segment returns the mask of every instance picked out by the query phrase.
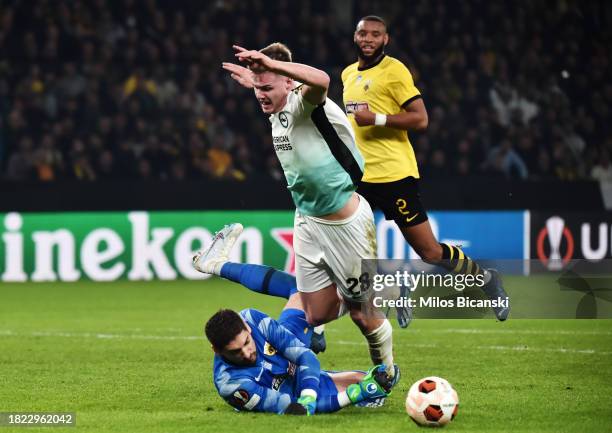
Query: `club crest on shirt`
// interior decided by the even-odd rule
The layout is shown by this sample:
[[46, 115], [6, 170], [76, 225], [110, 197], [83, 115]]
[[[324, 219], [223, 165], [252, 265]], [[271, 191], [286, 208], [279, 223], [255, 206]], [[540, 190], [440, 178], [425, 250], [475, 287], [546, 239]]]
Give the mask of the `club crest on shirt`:
[[278, 117], [281, 124], [284, 128], [287, 128], [289, 124], [289, 120], [286, 112], [282, 111], [284, 112], [280, 112]]
[[264, 354], [268, 356], [274, 356], [277, 352], [277, 350], [271, 345], [267, 342], [265, 342], [264, 349]]
[[370, 79], [364, 82], [363, 90], [367, 92], [371, 86], [372, 84], [372, 80]]

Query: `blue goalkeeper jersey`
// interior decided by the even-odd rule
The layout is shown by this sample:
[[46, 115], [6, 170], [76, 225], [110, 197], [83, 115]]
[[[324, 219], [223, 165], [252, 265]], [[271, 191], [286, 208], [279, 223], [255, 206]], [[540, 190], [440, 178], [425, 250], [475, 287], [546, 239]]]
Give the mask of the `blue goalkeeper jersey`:
[[256, 364], [248, 367], [229, 364], [220, 355], [215, 355], [214, 360], [213, 379], [218, 392], [223, 399], [238, 410], [243, 410], [282, 413], [289, 404], [297, 399], [303, 389], [311, 389], [319, 393], [320, 363], [314, 353], [278, 322], [265, 314], [253, 309], [245, 309], [239, 313], [251, 329], [251, 334], [256, 346], [257, 354]]

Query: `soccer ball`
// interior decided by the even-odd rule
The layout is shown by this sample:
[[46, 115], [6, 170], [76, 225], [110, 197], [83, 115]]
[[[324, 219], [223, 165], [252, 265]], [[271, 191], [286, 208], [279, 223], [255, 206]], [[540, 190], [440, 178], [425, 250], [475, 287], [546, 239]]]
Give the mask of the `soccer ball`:
[[406, 410], [409, 416], [419, 425], [435, 427], [444, 426], [454, 419], [457, 413], [459, 402], [457, 393], [453, 388], [448, 381], [440, 377], [430, 376], [417, 381], [411, 387], [407, 395], [406, 402]]

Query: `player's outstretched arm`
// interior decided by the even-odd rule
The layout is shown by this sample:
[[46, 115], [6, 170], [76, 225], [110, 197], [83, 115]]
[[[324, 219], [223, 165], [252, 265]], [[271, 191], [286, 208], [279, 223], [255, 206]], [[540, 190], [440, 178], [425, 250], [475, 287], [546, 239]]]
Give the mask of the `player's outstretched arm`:
[[346, 389], [336, 394], [328, 394], [324, 393], [320, 395], [317, 401], [317, 413], [328, 413], [335, 412], [351, 405], [360, 405], [365, 403], [370, 404], [375, 407], [384, 404], [384, 400], [389, 394], [393, 385], [388, 377], [384, 366], [381, 365], [371, 368], [365, 376], [362, 372], [360, 379], [356, 378]]
[[314, 105], [319, 105], [325, 101], [330, 81], [329, 75], [323, 71], [308, 65], [298, 63], [277, 61], [276, 69], [274, 72], [291, 78], [304, 84], [302, 88], [302, 94], [305, 100]]
[[320, 364], [318, 359], [315, 354], [298, 339], [285, 328], [273, 319], [269, 317], [266, 317], [257, 323], [257, 327], [262, 333], [270, 344], [277, 349], [279, 353], [288, 360], [297, 365], [296, 386], [295, 390], [299, 398], [297, 402], [305, 407], [309, 415], [314, 414], [317, 406], [317, 399], [319, 391], [320, 369]]
[[269, 71], [286, 76], [292, 79], [303, 83], [302, 92], [304, 99], [313, 105], [317, 105], [325, 101], [330, 81], [329, 75], [325, 72], [316, 68], [304, 64], [274, 60], [259, 51], [246, 49], [235, 45], [236, 57], [242, 62], [248, 65], [254, 72], [263, 71]]
[[253, 74], [249, 69], [239, 65], [226, 62], [222, 62], [222, 68], [230, 73], [231, 78], [232, 78], [245, 88], [252, 89], [254, 86], [252, 75]]

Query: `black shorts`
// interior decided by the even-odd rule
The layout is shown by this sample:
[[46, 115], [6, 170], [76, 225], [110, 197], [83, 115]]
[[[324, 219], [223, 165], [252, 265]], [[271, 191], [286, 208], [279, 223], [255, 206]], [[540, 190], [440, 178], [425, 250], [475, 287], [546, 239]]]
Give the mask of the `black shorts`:
[[400, 228], [414, 226], [419, 224], [428, 220], [426, 212], [420, 200], [419, 185], [419, 180], [413, 177], [408, 177], [394, 182], [382, 183], [377, 183], [361, 182], [358, 187], [357, 192], [363, 196], [370, 204], [374, 208], [378, 208], [382, 210], [387, 220], [394, 220]]

